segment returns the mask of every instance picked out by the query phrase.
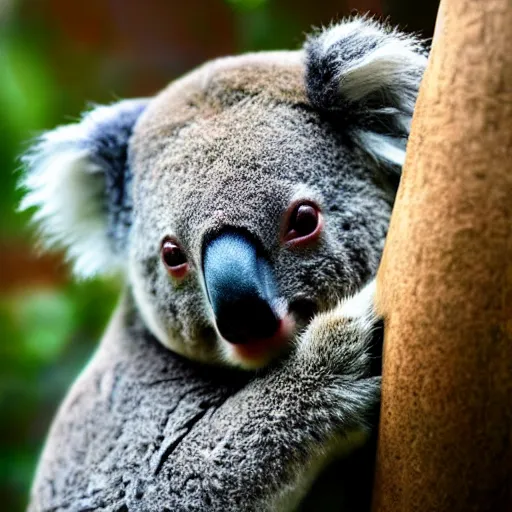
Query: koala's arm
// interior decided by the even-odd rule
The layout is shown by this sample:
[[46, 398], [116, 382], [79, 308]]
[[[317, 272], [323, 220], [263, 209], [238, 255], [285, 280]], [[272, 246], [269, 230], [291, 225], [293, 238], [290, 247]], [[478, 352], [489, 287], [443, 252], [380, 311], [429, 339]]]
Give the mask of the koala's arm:
[[[317, 316], [299, 340], [296, 351], [290, 360], [254, 380], [242, 391], [231, 398], [202, 425], [204, 444], [198, 451], [202, 456], [189, 461], [188, 478], [200, 472], [202, 479], [200, 496], [206, 510], [286, 511], [295, 509], [320, 471], [335, 457], [345, 457], [368, 440], [377, 418], [380, 393], [380, 375], [374, 373], [375, 333], [378, 323], [373, 307], [374, 281], [358, 294], [327, 313]], [[184, 474], [173, 475], [173, 468], [169, 466], [171, 487], [183, 480]], [[338, 481], [337, 490], [342, 494], [344, 482]], [[174, 505], [179, 508], [179, 500]]]
[[[298, 341], [295, 352], [285, 361], [252, 378], [246, 373], [233, 374], [229, 369], [209, 370], [180, 358], [126, 324], [126, 310], [120, 310], [114, 319], [98, 352], [63, 404], [51, 430], [34, 482], [29, 510], [122, 510], [151, 512], [172, 511], [294, 511], [310, 488], [312, 482], [333, 457], [345, 457], [367, 439], [376, 419], [380, 390], [380, 379], [372, 370], [372, 332], [377, 324], [373, 312], [373, 284], [364, 290], [329, 313], [319, 315]], [[336, 472], [331, 490], [338, 498], [350, 485], [342, 474]], [[344, 511], [364, 510], [358, 502], [357, 507], [343, 507]], [[355, 471], [351, 461], [346, 473], [350, 477]], [[312, 507], [300, 510], [318, 510], [316, 500]], [[356, 451], [354, 464], [362, 464]], [[369, 496], [359, 492], [361, 503]]]

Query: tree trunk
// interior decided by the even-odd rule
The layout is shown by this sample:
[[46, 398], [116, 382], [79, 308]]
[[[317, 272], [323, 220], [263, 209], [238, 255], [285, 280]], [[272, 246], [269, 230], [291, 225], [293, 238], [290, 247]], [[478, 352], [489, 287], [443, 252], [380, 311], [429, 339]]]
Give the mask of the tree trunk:
[[512, 4], [510, 0], [454, 0], [442, 2], [443, 23], [439, 28], [417, 104], [404, 172], [379, 275], [379, 308], [387, 320], [384, 359], [383, 397], [374, 502], [374, 512], [431, 512], [512, 511], [512, 52]]

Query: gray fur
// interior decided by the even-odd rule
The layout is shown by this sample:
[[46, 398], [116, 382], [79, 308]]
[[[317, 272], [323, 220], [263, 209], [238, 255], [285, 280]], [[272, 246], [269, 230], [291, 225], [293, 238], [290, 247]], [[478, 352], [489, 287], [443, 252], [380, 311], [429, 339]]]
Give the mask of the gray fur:
[[[30, 512], [87, 510], [159, 512], [166, 511], [252, 511], [256, 512], [294, 510], [320, 469], [336, 454], [346, 454], [355, 432], [363, 439], [367, 437], [379, 394], [379, 379], [369, 373], [369, 330], [345, 320], [328, 325], [318, 321], [291, 360], [253, 376], [231, 370], [197, 366], [175, 355], [158, 344], [141, 324], [126, 322], [132, 316], [129, 303], [124, 303], [116, 314], [94, 359], [74, 386], [61, 408], [49, 436], [32, 491]], [[354, 471], [354, 467], [347, 472], [347, 481], [336, 482], [334, 496], [338, 503], [349, 502], [351, 492], [368, 491], [372, 478], [363, 472]], [[338, 350], [310, 350], [313, 342], [320, 345], [336, 342]], [[323, 496], [312, 494], [307, 510], [314, 510]], [[366, 493], [352, 510], [357, 510], [366, 499]]]
[[[370, 336], [376, 320], [371, 316], [373, 287], [366, 287], [347, 303], [339, 301], [361, 289], [376, 274], [394, 200], [412, 108], [425, 59], [417, 41], [364, 19], [334, 26], [307, 42], [306, 51], [261, 53], [212, 61], [172, 84], [142, 106], [117, 135], [108, 131], [106, 146], [104, 124], [92, 131], [84, 152], [72, 152], [70, 165], [48, 150], [57, 146], [37, 146], [28, 163], [57, 159], [61, 169], [80, 179], [92, 170], [82, 163], [94, 161], [94, 172], [123, 168], [122, 180], [110, 179], [94, 210], [107, 212], [101, 223], [92, 225], [88, 240], [107, 239], [122, 258], [127, 283], [122, 306], [114, 318], [97, 354], [64, 403], [52, 428], [33, 489], [31, 510], [220, 510], [294, 510], [330, 459], [348, 455], [372, 434], [378, 403], [380, 370], [372, 358], [379, 355]], [[217, 366], [248, 366], [229, 352], [229, 344], [218, 334], [204, 287], [201, 262], [204, 240], [227, 227], [249, 232], [269, 261], [283, 306], [293, 312], [297, 327], [281, 359], [264, 361], [253, 375]], [[286, 209], [298, 198], [318, 203], [326, 224], [317, 243], [304, 249], [283, 246], [281, 235]], [[175, 236], [187, 255], [191, 271], [180, 282], [170, 277], [159, 256], [162, 239]], [[66, 217], [66, 206], [54, 208], [51, 194], [40, 196], [41, 181], [26, 179], [32, 203], [41, 207], [43, 223]], [[78, 271], [84, 275], [101, 270], [92, 248]], [[319, 313], [314, 319], [292, 306], [307, 298]], [[337, 482], [334, 491], [341, 495], [355, 487], [349, 476], [345, 486]], [[359, 501], [345, 506], [347, 510], [362, 510], [368, 504], [359, 492]], [[124, 187], [119, 191], [109, 183], [132, 184], [129, 198]], [[81, 255], [73, 238], [69, 248], [73, 258]], [[161, 346], [195, 361], [186, 361]], [[110, 253], [98, 255], [103, 265]], [[64, 230], [56, 238], [66, 244]], [[50, 168], [43, 168], [51, 181]]]
[[405, 35], [390, 27], [384, 26], [368, 18], [356, 18], [350, 23], [342, 23], [309, 38], [305, 46], [307, 63], [306, 70], [306, 81], [309, 98], [312, 104], [335, 120], [350, 125], [349, 132], [354, 141], [377, 159], [383, 161], [390, 170], [398, 171], [403, 163], [405, 147], [417, 93], [427, 58], [426, 49], [421, 41], [410, 35]]

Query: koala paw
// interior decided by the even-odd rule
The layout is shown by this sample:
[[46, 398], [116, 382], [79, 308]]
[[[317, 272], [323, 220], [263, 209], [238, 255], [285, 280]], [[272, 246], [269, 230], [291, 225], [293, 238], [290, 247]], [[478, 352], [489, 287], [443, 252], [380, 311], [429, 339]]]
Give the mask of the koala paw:
[[374, 303], [376, 285], [374, 280], [355, 295], [340, 302], [336, 308], [315, 317], [308, 328], [298, 341], [297, 356], [304, 362], [313, 365], [320, 365], [332, 370], [337, 374], [356, 379], [376, 374], [374, 370], [376, 357], [380, 359], [380, 353], [382, 322], [375, 312]]

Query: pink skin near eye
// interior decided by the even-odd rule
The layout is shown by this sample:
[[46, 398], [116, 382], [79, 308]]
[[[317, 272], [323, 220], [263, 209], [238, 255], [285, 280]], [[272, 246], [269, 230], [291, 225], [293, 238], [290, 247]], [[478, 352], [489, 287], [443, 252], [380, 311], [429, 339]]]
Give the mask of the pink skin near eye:
[[310, 201], [300, 201], [291, 206], [285, 216], [285, 224], [283, 236], [284, 243], [288, 246], [297, 247], [309, 245], [317, 240], [322, 229], [323, 225], [323, 217], [318, 206]]
[[187, 261], [185, 253], [177, 243], [171, 239], [167, 238], [162, 242], [161, 253], [162, 260], [167, 270], [172, 277], [179, 279], [185, 276], [189, 269], [189, 265]]

